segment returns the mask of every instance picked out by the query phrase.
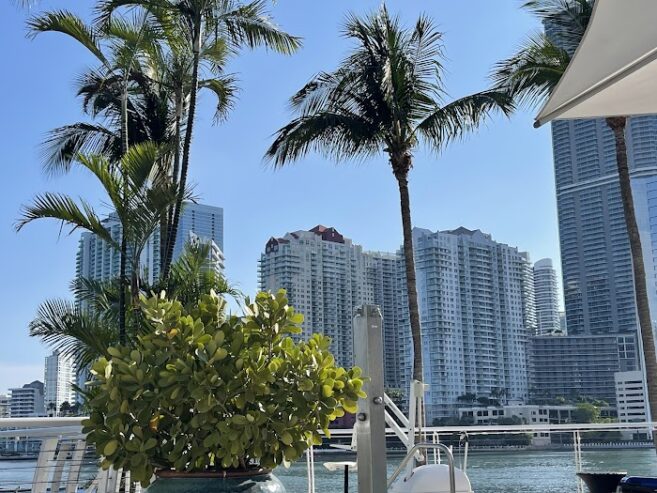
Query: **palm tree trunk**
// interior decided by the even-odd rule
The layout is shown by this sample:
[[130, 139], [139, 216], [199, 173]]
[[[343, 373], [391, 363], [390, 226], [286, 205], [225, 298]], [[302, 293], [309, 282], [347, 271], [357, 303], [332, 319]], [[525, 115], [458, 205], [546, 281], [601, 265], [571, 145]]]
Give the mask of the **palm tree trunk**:
[[405, 273], [407, 286], [408, 302], [414, 356], [413, 361], [413, 380], [423, 381], [422, 345], [416, 279], [414, 256], [410, 207], [410, 200], [408, 186], [408, 172], [412, 160], [409, 154], [395, 160], [404, 162], [393, 162], [393, 170], [399, 186], [401, 211], [403, 231], [403, 250], [405, 262]]
[[[628, 166], [625, 130], [627, 121], [627, 117], [612, 117], [605, 119], [614, 134], [616, 147], [616, 157], [620, 188], [626, 225], [631, 251], [635, 293], [639, 323], [640, 334], [643, 347], [648, 398], [651, 416], [657, 411], [657, 359], [647, 291], [645, 270], [639, 230], [637, 225]], [[657, 451], [657, 435], [653, 433], [653, 440]]]
[[[126, 333], [126, 298], [125, 294], [126, 276], [127, 250], [127, 238], [125, 230], [126, 225], [122, 225], [121, 232], [120, 259], [119, 286], [120, 284], [119, 295], [119, 341], [121, 344], [125, 343]], [[128, 96], [127, 79], [124, 85], [121, 101], [121, 137], [122, 155], [126, 154], [128, 150]], [[123, 182], [126, 187], [126, 178], [124, 173]]]
[[[179, 184], [180, 164], [181, 121], [182, 119], [182, 86], [176, 90], [175, 103], [176, 112], [175, 123], [174, 145], [175, 151], [173, 168], [171, 176], [172, 183], [175, 185]], [[165, 279], [164, 273], [166, 264], [166, 257], [169, 250], [169, 232], [173, 221], [173, 217], [175, 206], [172, 206], [163, 217], [160, 238], [160, 278]]]
[[185, 195], [187, 177], [189, 165], [191, 142], [193, 133], [198, 87], [198, 78], [201, 43], [201, 22], [198, 22], [195, 32], [192, 78], [189, 106], [183, 146], [178, 195], [171, 224], [167, 242], [167, 249], [163, 274], [163, 279], [167, 280], [173, 256], [173, 252], [178, 229], [183, 199]]

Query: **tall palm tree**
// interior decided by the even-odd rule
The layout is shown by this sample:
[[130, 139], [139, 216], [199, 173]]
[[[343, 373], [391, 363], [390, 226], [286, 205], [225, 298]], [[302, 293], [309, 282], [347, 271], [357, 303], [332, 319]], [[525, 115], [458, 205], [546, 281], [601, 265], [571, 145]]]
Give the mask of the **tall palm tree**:
[[218, 53], [221, 67], [227, 50], [234, 51], [243, 47], [253, 48], [262, 46], [284, 54], [293, 53], [300, 45], [300, 39], [286, 33], [273, 24], [267, 12], [265, 0], [256, 0], [245, 4], [234, 0], [102, 0], [97, 8], [100, 23], [110, 22], [115, 11], [122, 7], [140, 7], [146, 10], [158, 20], [161, 30], [168, 38], [177, 40], [169, 44], [191, 55], [189, 63], [182, 66], [185, 77], [178, 79], [182, 97], [189, 97], [180, 162], [179, 196], [174, 208], [168, 231], [162, 271], [164, 278], [168, 276], [186, 188], [190, 159], [191, 145], [195, 123], [197, 92], [202, 87], [215, 91], [221, 97], [223, 88], [211, 82], [204, 85], [202, 81], [212, 81], [212, 76], [204, 77], [203, 72], [210, 73], [217, 68], [217, 64], [211, 54]]
[[[77, 159], [80, 166], [91, 172], [102, 186], [115, 215], [121, 226], [121, 238], [117, 240], [106, 223], [88, 202], [82, 199], [77, 201], [64, 194], [45, 193], [36, 197], [32, 204], [23, 208], [22, 216], [17, 225], [17, 231], [34, 220], [46, 218], [56, 219], [71, 227], [71, 232], [79, 228], [95, 234], [118, 252], [123, 252], [124, 244], [130, 253], [131, 273], [130, 289], [133, 300], [133, 307], [138, 305], [140, 257], [149, 239], [158, 226], [167, 209], [177, 198], [177, 190], [167, 181], [160, 178], [161, 168], [158, 164], [162, 154], [162, 149], [150, 141], [130, 147], [116, 167], [106, 157], [99, 155], [79, 155]], [[119, 319], [125, 320], [125, 304], [119, 303]], [[125, 324], [119, 324], [119, 335], [123, 338], [126, 333]], [[119, 295], [125, 291], [124, 284], [120, 283]]]
[[355, 42], [354, 48], [334, 72], [322, 72], [292, 97], [292, 105], [299, 116], [279, 130], [266, 155], [278, 168], [300, 158], [313, 149], [339, 161], [357, 158], [363, 158], [385, 153], [399, 188], [403, 235], [403, 248], [414, 356], [413, 379], [423, 381], [420, 321], [417, 297], [408, 178], [413, 165], [413, 154], [422, 141], [437, 151], [474, 129], [495, 109], [507, 114], [512, 108], [508, 97], [496, 91], [488, 91], [463, 97], [447, 103], [443, 101], [445, 91], [442, 82], [442, 35], [427, 16], [421, 16], [411, 29], [403, 28], [397, 18], [390, 15], [384, 6], [375, 13], [363, 18], [349, 15], [342, 34]]
[[[121, 17], [116, 17], [102, 26], [102, 29], [86, 25], [82, 19], [68, 11], [60, 10], [48, 12], [32, 17], [28, 22], [28, 35], [32, 37], [45, 32], [59, 32], [72, 38], [89, 51], [101, 65], [102, 79], [109, 81], [119, 81], [121, 86], [121, 109], [120, 116], [121, 154], [126, 154], [129, 146], [128, 123], [128, 97], [131, 75], [138, 68], [144, 53], [157, 50], [157, 33], [145, 17], [128, 20]], [[124, 234], [121, 239], [119, 277], [122, 283], [126, 281], [127, 250], [127, 239]], [[119, 321], [121, 333], [125, 333], [125, 310], [121, 310]], [[120, 306], [125, 307], [125, 290], [120, 290]]]
[[[549, 33], [530, 36], [516, 54], [498, 63], [492, 76], [495, 89], [506, 91], [519, 103], [535, 106], [550, 95], [563, 75], [583, 36], [592, 14], [593, 0], [532, 0], [524, 5], [544, 23]], [[657, 357], [647, 292], [646, 277], [640, 237], [633, 200], [626, 142], [627, 116], [615, 116], [604, 119], [614, 135], [617, 168], [621, 197], [631, 253], [635, 295], [646, 373], [646, 383], [651, 413], [657, 412]], [[657, 433], [653, 435], [657, 450]]]

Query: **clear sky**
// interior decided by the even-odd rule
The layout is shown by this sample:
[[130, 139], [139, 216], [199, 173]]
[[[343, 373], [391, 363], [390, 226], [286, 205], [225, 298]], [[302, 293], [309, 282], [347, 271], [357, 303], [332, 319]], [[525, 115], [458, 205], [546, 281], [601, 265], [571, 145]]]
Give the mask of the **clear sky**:
[[[212, 126], [212, 101], [202, 94], [192, 152], [191, 177], [202, 202], [225, 208], [225, 252], [228, 279], [249, 294], [257, 288], [257, 260], [269, 237], [322, 224], [334, 227], [369, 250], [395, 251], [401, 242], [398, 194], [394, 179], [384, 156], [365, 163], [337, 165], [314, 154], [282, 171], [271, 171], [261, 161], [273, 132], [289, 119], [286, 99], [318, 71], [334, 69], [350, 45], [338, 35], [346, 11], [366, 12], [376, 8], [381, 0], [277, 0], [271, 10], [283, 28], [304, 38], [304, 48], [291, 58], [260, 51], [244, 53], [229, 66], [241, 79], [239, 101], [227, 124]], [[48, 350], [39, 341], [28, 337], [27, 326], [40, 302], [49, 297], [66, 297], [75, 271], [75, 256], [79, 234], [60, 233], [60, 225], [49, 221], [34, 222], [18, 234], [13, 230], [20, 206], [38, 192], [59, 191], [82, 196], [99, 205], [101, 198], [95, 183], [80, 171], [51, 179], [42, 174], [38, 147], [48, 129], [81, 120], [79, 101], [74, 96], [74, 78], [93, 63], [85, 51], [63, 35], [45, 34], [30, 42], [24, 35], [27, 13], [6, 0], [0, 3], [0, 47], [2, 55], [0, 94], [4, 94], [0, 134], [4, 175], [0, 204], [0, 298], [3, 337], [0, 346], [0, 391], [43, 377], [43, 359]], [[534, 131], [531, 111], [522, 110], [510, 120], [497, 116], [476, 133], [439, 155], [419, 150], [411, 176], [411, 200], [414, 225], [433, 230], [463, 226], [491, 233], [494, 239], [529, 252], [533, 260], [551, 256], [558, 266], [559, 251], [553, 169], [549, 127]], [[521, 0], [388, 0], [388, 7], [409, 25], [422, 10], [433, 16], [445, 36], [448, 95], [456, 97], [485, 88], [492, 63], [509, 54], [537, 24], [520, 9]], [[85, 16], [91, 1], [42, 0], [39, 9], [72, 7]]]

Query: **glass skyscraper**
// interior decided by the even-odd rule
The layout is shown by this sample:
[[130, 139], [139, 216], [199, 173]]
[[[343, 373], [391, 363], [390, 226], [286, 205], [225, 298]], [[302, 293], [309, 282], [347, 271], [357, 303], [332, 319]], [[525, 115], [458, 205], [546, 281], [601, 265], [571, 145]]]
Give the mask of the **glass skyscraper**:
[[[186, 203], [182, 211], [174, 249], [173, 259], [178, 258], [187, 242], [199, 240], [210, 243], [210, 259], [214, 268], [219, 272], [223, 272], [224, 265], [223, 244], [223, 208], [191, 203]], [[77, 256], [76, 276], [89, 279], [107, 281], [118, 276], [120, 264], [120, 255], [117, 250], [92, 233], [86, 232], [81, 235]], [[152, 235], [142, 253], [140, 261], [142, 277], [151, 284], [159, 277], [160, 265], [160, 233], [158, 228]], [[110, 231], [114, 238], [120, 238], [121, 232], [121, 226], [116, 216], [111, 214], [103, 223]]]
[[[574, 335], [636, 334], [638, 325], [634, 294], [631, 256], [621, 200], [616, 167], [614, 138], [604, 120], [555, 121], [552, 128], [561, 253], [568, 333]], [[643, 245], [650, 301], [653, 314], [657, 313], [657, 177], [657, 116], [644, 116], [629, 119], [627, 130], [628, 157], [638, 224]]]

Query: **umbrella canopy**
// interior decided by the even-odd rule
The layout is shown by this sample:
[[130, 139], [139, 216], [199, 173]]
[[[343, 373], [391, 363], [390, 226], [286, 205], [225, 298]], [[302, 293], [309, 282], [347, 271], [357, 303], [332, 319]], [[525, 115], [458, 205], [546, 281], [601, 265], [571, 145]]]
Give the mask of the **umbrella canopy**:
[[563, 76], [537, 117], [535, 125], [539, 126], [554, 119], [567, 119], [650, 114], [657, 113], [657, 0], [596, 0], [589, 24], [581, 42]]

